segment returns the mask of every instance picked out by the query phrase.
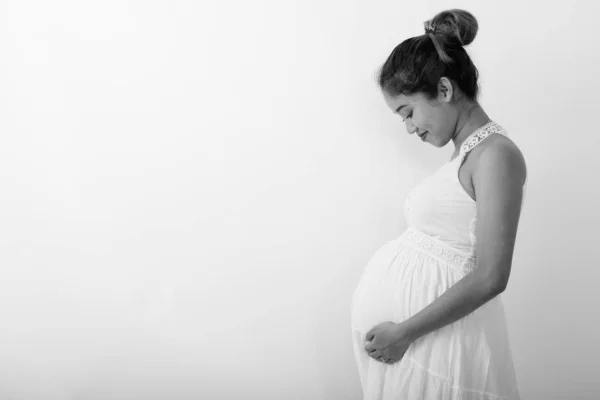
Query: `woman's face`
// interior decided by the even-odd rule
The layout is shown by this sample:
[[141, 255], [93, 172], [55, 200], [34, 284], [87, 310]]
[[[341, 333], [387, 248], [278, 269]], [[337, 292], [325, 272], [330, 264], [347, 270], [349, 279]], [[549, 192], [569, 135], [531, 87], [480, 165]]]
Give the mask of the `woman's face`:
[[388, 107], [402, 118], [406, 125], [407, 130], [409, 134], [415, 133], [424, 141], [438, 147], [444, 147], [451, 139], [454, 132], [457, 119], [456, 109], [449, 103], [452, 96], [452, 87], [446, 78], [441, 78], [437, 98], [428, 101], [423, 93], [417, 93], [409, 96], [405, 95], [391, 96], [384, 91], [384, 97]]

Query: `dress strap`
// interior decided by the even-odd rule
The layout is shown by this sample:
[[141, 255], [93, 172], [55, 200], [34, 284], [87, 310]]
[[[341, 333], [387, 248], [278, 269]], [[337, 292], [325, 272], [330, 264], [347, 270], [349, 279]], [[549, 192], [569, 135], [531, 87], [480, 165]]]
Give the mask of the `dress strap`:
[[469, 152], [486, 138], [491, 135], [495, 133], [503, 133], [504, 131], [502, 127], [494, 121], [491, 121], [476, 130], [465, 140], [461, 146], [459, 157], [460, 158], [459, 165], [460, 166]]

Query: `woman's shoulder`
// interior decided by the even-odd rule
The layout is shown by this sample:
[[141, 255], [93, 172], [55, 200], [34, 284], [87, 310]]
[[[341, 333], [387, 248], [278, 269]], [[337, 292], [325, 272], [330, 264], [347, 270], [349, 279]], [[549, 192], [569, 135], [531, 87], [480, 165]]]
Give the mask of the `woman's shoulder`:
[[522, 152], [518, 146], [509, 136], [505, 130], [502, 128], [495, 134], [490, 135], [483, 140], [476, 146], [473, 149], [474, 152], [478, 152], [480, 154], [491, 149], [495, 149], [491, 151], [507, 152], [514, 155], [519, 154], [522, 156]]
[[526, 179], [526, 163], [524, 155], [518, 145], [509, 137], [505, 134], [500, 133], [491, 135], [481, 142], [471, 150], [471, 171], [473, 172], [479, 168], [483, 168], [498, 167], [504, 164], [509, 164], [516, 173]]

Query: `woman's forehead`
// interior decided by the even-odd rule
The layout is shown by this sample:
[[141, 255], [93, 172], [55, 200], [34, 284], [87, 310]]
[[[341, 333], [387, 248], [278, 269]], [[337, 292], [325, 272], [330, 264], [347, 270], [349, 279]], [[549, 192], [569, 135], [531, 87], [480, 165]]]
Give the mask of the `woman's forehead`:
[[418, 95], [420, 94], [406, 95], [402, 94], [394, 96], [384, 93], [385, 100], [389, 107], [396, 111], [399, 107], [413, 105], [421, 101], [422, 101], [422, 96]]

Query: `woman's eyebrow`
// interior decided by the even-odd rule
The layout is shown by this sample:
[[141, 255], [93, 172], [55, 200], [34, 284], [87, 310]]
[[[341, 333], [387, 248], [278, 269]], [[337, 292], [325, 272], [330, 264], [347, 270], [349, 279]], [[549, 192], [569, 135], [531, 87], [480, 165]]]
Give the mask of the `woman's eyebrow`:
[[396, 113], [399, 113], [402, 108], [406, 106], [406, 104], [402, 105], [401, 105], [396, 109]]

